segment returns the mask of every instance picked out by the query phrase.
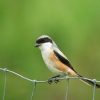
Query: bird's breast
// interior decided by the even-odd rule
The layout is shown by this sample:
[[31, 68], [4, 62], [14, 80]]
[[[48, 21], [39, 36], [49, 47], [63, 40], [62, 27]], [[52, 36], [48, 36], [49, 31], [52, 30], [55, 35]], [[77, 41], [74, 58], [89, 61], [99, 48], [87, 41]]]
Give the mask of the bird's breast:
[[58, 71], [57, 66], [55, 62], [57, 58], [56, 59], [53, 52], [54, 51], [49, 49], [40, 53], [42, 53], [42, 55], [43, 59], [49, 70], [53, 72], [53, 73], [57, 73], [58, 74], [63, 72], [59, 70]]
[[42, 56], [45, 63], [51, 72], [52, 71], [54, 73], [59, 74], [63, 74], [64, 73], [69, 74], [73, 76], [76, 76], [77, 75], [71, 68], [60, 61], [56, 56], [53, 51], [54, 50], [47, 50], [49, 51], [45, 50], [47, 51], [42, 52]]

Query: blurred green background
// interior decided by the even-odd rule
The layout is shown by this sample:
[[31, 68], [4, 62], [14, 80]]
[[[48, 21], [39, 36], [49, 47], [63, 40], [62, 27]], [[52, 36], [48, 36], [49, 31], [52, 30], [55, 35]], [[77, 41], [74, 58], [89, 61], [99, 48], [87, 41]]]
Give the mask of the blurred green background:
[[[0, 0], [0, 67], [5, 67], [9, 69], [19, 73], [27, 77], [32, 79], [43, 80], [47, 79], [53, 75], [46, 67], [41, 57], [39, 50], [34, 47], [35, 41], [37, 37], [43, 34], [50, 35], [55, 41], [61, 49], [68, 57], [71, 61], [73, 66], [78, 72], [87, 77], [95, 79], [100, 80], [100, 0], [70, 0], [72, 1], [66, 0]], [[24, 80], [11, 74], [7, 73], [7, 77], [6, 100], [30, 100], [33, 84]], [[35, 100], [64, 100], [65, 96], [66, 86], [66, 81], [59, 82], [61, 83], [51, 85], [45, 84], [38, 84], [35, 95]], [[78, 80], [70, 80], [70, 87], [69, 100], [92, 100], [92, 87], [86, 85]], [[0, 71], [0, 100], [2, 100], [3, 93], [4, 77], [4, 73]], [[100, 90], [97, 88], [95, 100], [100, 100]]]

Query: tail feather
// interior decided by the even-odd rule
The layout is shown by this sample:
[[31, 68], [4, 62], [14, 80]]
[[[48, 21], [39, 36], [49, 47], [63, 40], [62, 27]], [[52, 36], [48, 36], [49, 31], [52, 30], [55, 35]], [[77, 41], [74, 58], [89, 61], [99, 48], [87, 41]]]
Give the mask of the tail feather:
[[89, 85], [94, 86], [95, 84], [96, 88], [100, 88], [100, 84], [98, 84], [94, 82], [91, 80], [85, 79], [83, 76], [79, 75], [77, 76], [82, 77], [84, 78], [79, 80], [81, 80]]
[[83, 81], [92, 86], [94, 86], [95, 84], [96, 88], [100, 88], [100, 85], [96, 83], [96, 85], [93, 81], [85, 79], [80, 79]]

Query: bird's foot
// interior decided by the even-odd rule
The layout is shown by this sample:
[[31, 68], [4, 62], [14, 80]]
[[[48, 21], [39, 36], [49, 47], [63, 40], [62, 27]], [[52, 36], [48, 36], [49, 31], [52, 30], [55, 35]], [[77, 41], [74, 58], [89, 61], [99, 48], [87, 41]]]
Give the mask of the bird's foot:
[[51, 84], [54, 82], [54, 83], [58, 83], [59, 81], [59, 79], [57, 79], [61, 76], [59, 75], [52, 77], [48, 79], [48, 83]]
[[59, 81], [59, 79], [57, 78], [49, 78], [48, 81], [49, 84], [52, 84], [54, 81], [54, 83], [58, 83]]

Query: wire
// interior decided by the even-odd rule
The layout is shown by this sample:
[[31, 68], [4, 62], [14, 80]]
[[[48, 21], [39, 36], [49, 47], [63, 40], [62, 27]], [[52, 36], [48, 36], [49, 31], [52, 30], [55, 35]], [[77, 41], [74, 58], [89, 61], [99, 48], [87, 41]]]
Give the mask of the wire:
[[36, 80], [33, 80], [33, 87], [32, 94], [30, 100], [34, 100], [34, 97], [36, 89], [36, 84], [37, 86]]
[[7, 77], [7, 70], [6, 72], [7, 68], [4, 68], [4, 81], [3, 94], [3, 100], [5, 100], [6, 93], [6, 89]]
[[[5, 100], [6, 95], [6, 91], [7, 85], [6, 87], [7, 83], [7, 72], [17, 76], [32, 83], [33, 85], [33, 87], [31, 95], [30, 100], [35, 100], [34, 96], [35, 96], [36, 89], [37, 85], [37, 83], [46, 83], [49, 81], [47, 80], [33, 80], [22, 75], [13, 71], [6, 68], [0, 68], [0, 71], [3, 71], [4, 73], [4, 81], [3, 94], [3, 98], [2, 96], [3, 99], [1, 100]], [[67, 84], [66, 91], [65, 100], [68, 100], [69, 90], [69, 83], [70, 79], [84, 79], [94, 82], [93, 90], [92, 99], [93, 100], [95, 100], [96, 87], [96, 83], [100, 83], [100, 81], [99, 81], [95, 79], [91, 79], [83, 77], [72, 77], [66, 76], [68, 77], [60, 78], [56, 78], [59, 80], [67, 80]]]
[[68, 100], [69, 90], [69, 83], [70, 79], [67, 79], [67, 85], [66, 83], [67, 86], [66, 91], [65, 100]]
[[95, 96], [96, 88], [96, 81], [97, 80], [93, 79], [94, 84], [93, 89], [93, 93], [92, 100], [95, 100]]

